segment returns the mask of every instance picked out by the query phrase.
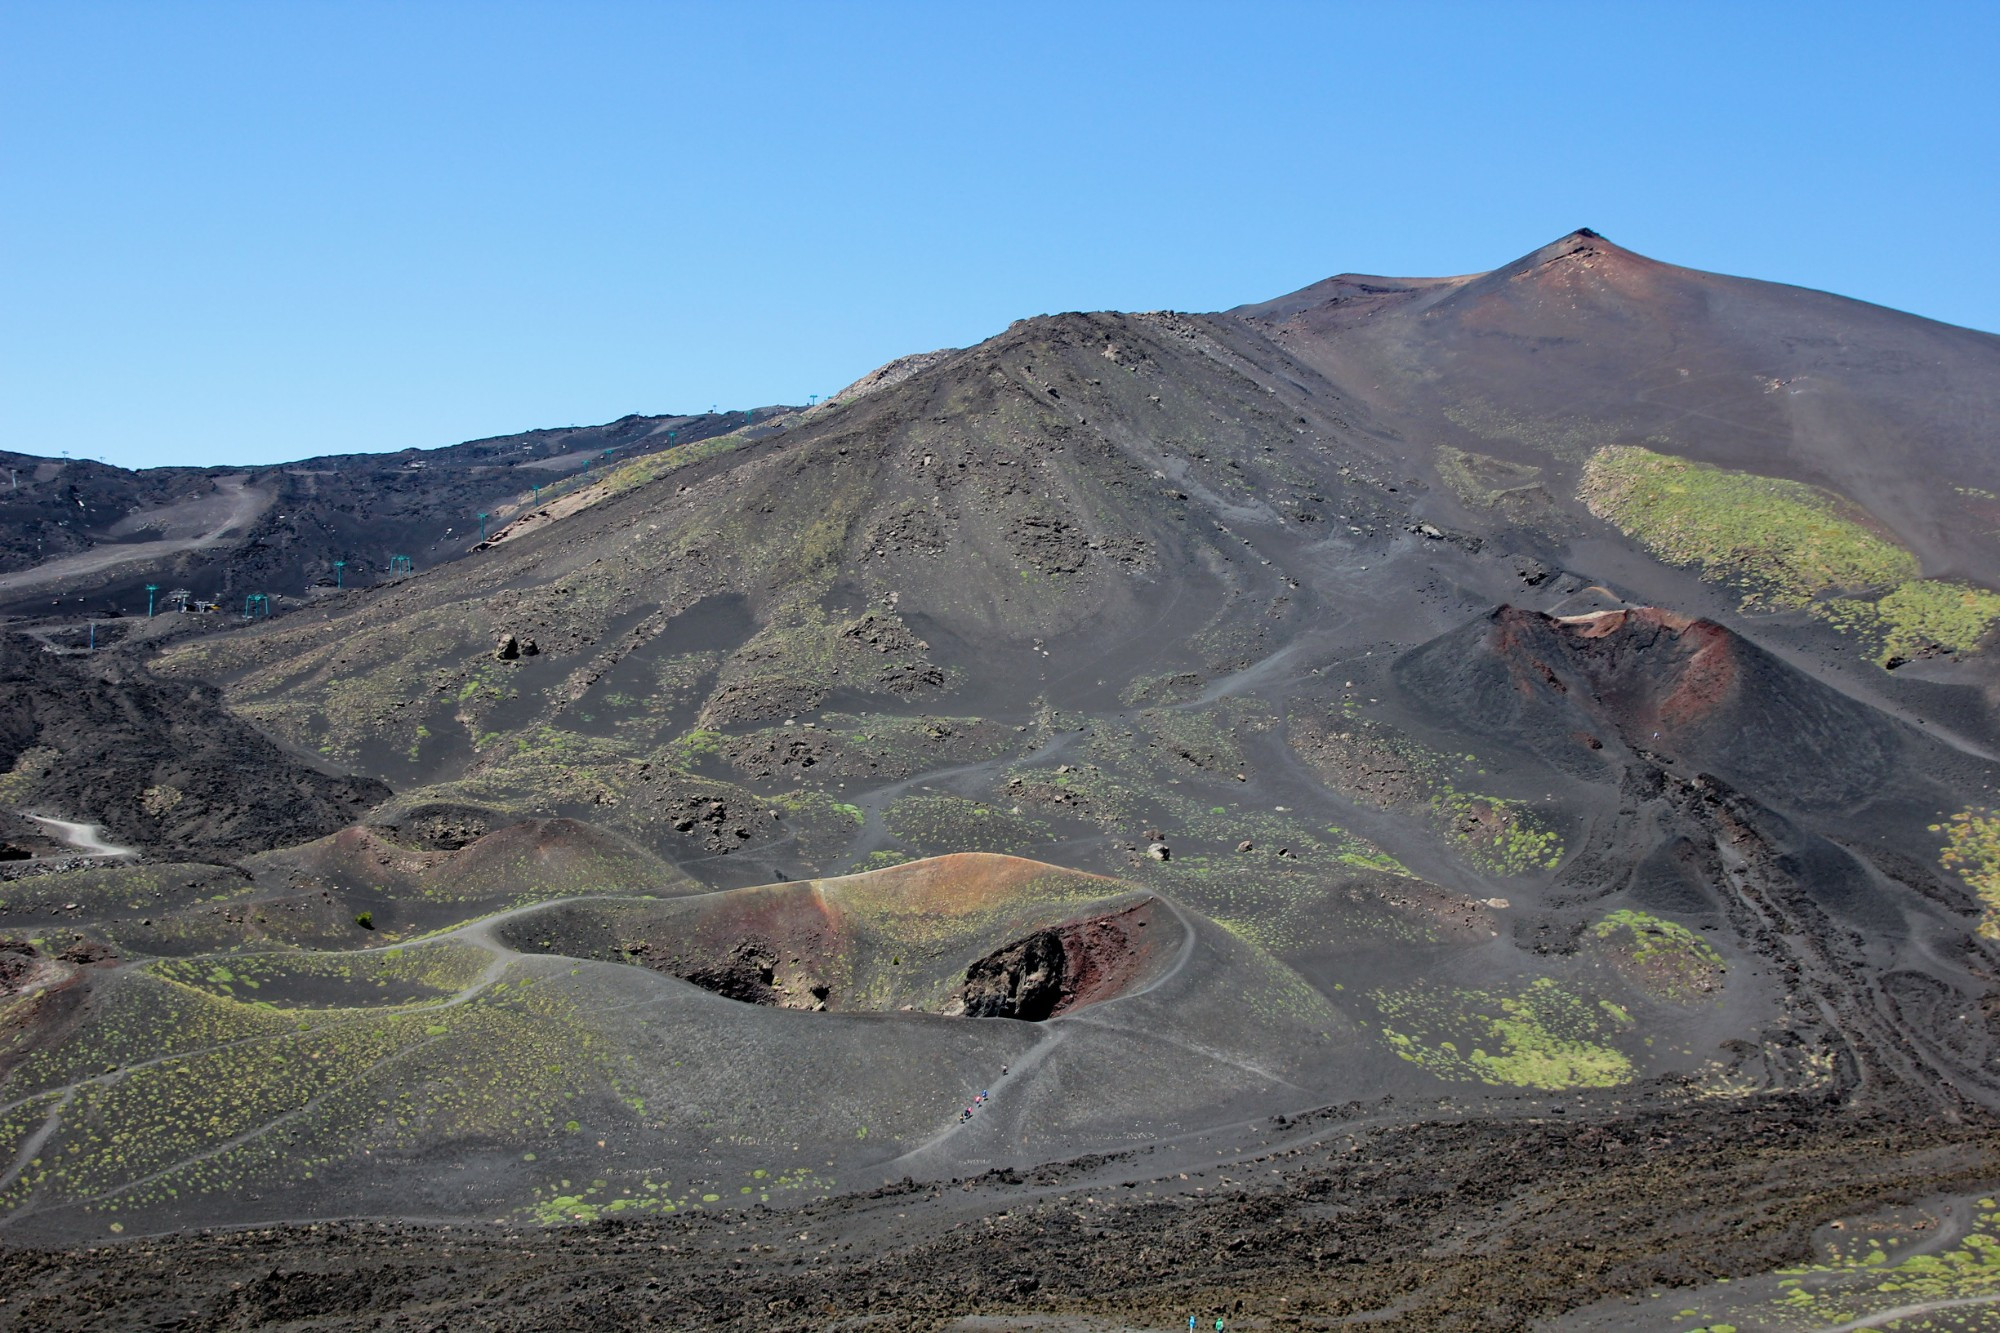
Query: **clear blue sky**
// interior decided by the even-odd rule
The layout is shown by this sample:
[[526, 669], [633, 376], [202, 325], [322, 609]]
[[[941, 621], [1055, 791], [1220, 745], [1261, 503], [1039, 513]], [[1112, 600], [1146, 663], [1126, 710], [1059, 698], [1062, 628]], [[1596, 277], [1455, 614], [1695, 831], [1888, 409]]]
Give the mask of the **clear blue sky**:
[[904, 352], [977, 342], [1020, 316], [1066, 309], [1213, 309], [1273, 296], [1342, 270], [1423, 275], [1489, 269], [1583, 224], [1658, 259], [1828, 289], [1986, 330], [2000, 328], [2000, 5], [1396, 4], [669, 4], [0, 0], [0, 447], [140, 464], [272, 461], [326, 452], [385, 450], [624, 415], [804, 401]]

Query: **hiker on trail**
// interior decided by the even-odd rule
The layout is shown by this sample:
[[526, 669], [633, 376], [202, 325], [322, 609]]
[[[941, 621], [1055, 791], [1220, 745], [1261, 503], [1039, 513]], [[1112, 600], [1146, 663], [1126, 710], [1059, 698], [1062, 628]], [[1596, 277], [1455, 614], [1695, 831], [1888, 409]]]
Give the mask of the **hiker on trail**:
[[1188, 1327], [1189, 1333], [1194, 1333], [1197, 1322], [1196, 1316], [1191, 1313], [1188, 1317]]

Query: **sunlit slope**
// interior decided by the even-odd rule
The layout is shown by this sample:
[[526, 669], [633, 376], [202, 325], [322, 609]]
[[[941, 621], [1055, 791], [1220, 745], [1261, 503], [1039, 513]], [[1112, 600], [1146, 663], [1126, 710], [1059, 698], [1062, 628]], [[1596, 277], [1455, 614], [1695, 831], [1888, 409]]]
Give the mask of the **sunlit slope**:
[[1426, 473], [1469, 514], [1499, 507], [1552, 526], [1571, 513], [1578, 474], [1593, 452], [1610, 445], [1634, 445], [1731, 469], [1826, 487], [1858, 505], [1914, 553], [1926, 572], [1992, 583], [2000, 565], [1994, 518], [2000, 511], [2000, 463], [1989, 446], [1990, 424], [2000, 412], [2000, 338], [1816, 291], [1683, 268], [1637, 255], [1586, 229], [1488, 273], [1453, 279], [1336, 278], [1281, 299], [1231, 311], [1353, 390], [1386, 420], [1427, 445]]
[[[967, 351], [922, 357], [767, 439], [736, 435], [611, 472], [592, 496], [457, 563], [332, 610], [174, 649], [163, 670], [218, 678], [239, 714], [397, 788], [353, 828], [224, 868], [133, 866], [3, 895], [15, 1173], [2, 1185], [22, 1231], [102, 1235], [115, 1198], [211, 1219], [386, 1208], [552, 1220], [978, 1171], [1137, 1146], [1164, 1154], [1202, 1127], [1359, 1103], [1370, 1114], [1536, 1114], [1596, 1091], [1617, 1106], [1811, 1106], [1959, 1117], [2000, 1101], [2000, 1025], [1990, 1023], [2000, 840], [1982, 572], [1953, 567], [1856, 474], [1787, 476], [1767, 449], [1705, 454], [1661, 425], [1475, 440], [1458, 409], [1495, 374], [1549, 417], [1629, 390], [1658, 329], [1703, 330], [1683, 279], [1584, 238], [1490, 275], [1400, 286], [1339, 281], [1282, 312], [1037, 318]], [[116, 1034], [189, 1007], [247, 1027], [142, 1072]], [[231, 1068], [189, 1101], [146, 1091], [187, 1061], [262, 1050], [344, 1071], [329, 1084]], [[128, 1136], [157, 1106], [205, 1108], [154, 1135], [180, 1157], [124, 1168], [82, 1138], [70, 1106]], [[1566, 398], [1506, 358], [1578, 356], [1562, 321], [1583, 320], [1612, 386]], [[289, 1134], [299, 1145], [212, 1181], [185, 1173]], [[409, 1190], [387, 1205], [374, 1173], [386, 1159]]]
[[[1394, 483], [1383, 464], [1348, 448], [1331, 392], [1304, 428], [1291, 404], [1273, 404], [1263, 372], [1177, 317], [1067, 316], [1030, 322], [766, 441], [722, 440], [713, 456], [655, 477], [644, 460], [606, 482], [610, 499], [335, 613], [171, 649], [162, 669], [222, 679], [238, 711], [292, 743], [388, 777], [404, 804], [449, 801], [600, 820], [680, 858], [762, 855], [763, 877], [839, 867], [855, 833], [831, 777], [920, 772], [932, 756], [995, 759], [1064, 724], [1057, 708], [1112, 705], [1137, 682], [1218, 661], [1253, 661], [1304, 623], [1301, 560], [1339, 513], [1387, 516]], [[1235, 523], [1283, 543], [1284, 561], [1254, 551]], [[796, 721], [835, 709], [846, 723], [809, 735]], [[774, 786], [820, 764], [802, 791]], [[966, 846], [925, 842], [911, 851], [949, 852]]]

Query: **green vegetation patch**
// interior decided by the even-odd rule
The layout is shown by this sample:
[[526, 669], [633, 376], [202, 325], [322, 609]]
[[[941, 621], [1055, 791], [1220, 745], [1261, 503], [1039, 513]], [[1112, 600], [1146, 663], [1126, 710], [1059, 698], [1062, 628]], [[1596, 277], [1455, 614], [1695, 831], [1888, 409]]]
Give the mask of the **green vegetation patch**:
[[3, 1084], [6, 1099], [64, 1088], [129, 1067], [171, 1059], [182, 1053], [275, 1037], [297, 1030], [297, 1021], [285, 1015], [168, 983], [134, 969], [102, 987], [93, 998], [91, 1018], [56, 1044], [36, 1045], [33, 1027], [13, 1027], [0, 1047], [0, 1058], [19, 1052]]
[[559, 726], [542, 724], [507, 735], [482, 737], [482, 758], [464, 777], [436, 788], [432, 799], [461, 799], [476, 804], [529, 809], [614, 807], [627, 797], [635, 777], [630, 762], [641, 752], [620, 739], [588, 735]]
[[667, 745], [664, 757], [677, 767], [691, 769], [703, 759], [721, 753], [724, 738], [722, 733], [702, 728], [693, 728], [678, 736]]
[[741, 431], [658, 451], [613, 467], [598, 482], [607, 498], [627, 492], [699, 462], [731, 452], [750, 441]]
[[885, 813], [885, 822], [892, 835], [906, 843], [938, 853], [977, 851], [1029, 856], [1053, 838], [1048, 825], [1029, 816], [1013, 813], [1013, 808], [946, 795], [922, 795], [896, 801]]
[[236, 869], [195, 862], [164, 863], [98, 865], [65, 872], [59, 876], [34, 876], [0, 883], [0, 914], [29, 909], [32, 903], [77, 903], [89, 919], [159, 913], [198, 904], [226, 902], [250, 894], [254, 888]]
[[1830, 623], [1871, 643], [1882, 663], [1889, 664], [1939, 652], [1972, 651], [2000, 619], [2000, 594], [1949, 580], [1916, 579], [1902, 584], [1877, 601], [1837, 600], [1816, 605], [1814, 610]]
[[1561, 835], [1548, 825], [1543, 815], [1524, 802], [1461, 792], [1448, 785], [1432, 796], [1429, 805], [1434, 823], [1473, 865], [1493, 875], [1516, 876], [1538, 869], [1555, 869], [1560, 862], [1564, 851]]
[[1837, 1239], [1823, 1240], [1819, 1262], [1780, 1270], [1769, 1277], [1665, 1297], [1685, 1304], [1678, 1321], [1657, 1326], [1696, 1333], [1718, 1333], [1739, 1328], [1803, 1333], [1828, 1329], [1927, 1330], [1934, 1332], [1990, 1328], [1995, 1307], [2000, 1304], [2000, 1205], [1991, 1197], [1978, 1199], [1968, 1232], [1953, 1243], [1940, 1245], [1936, 1237], [1953, 1222], [1930, 1208], [1896, 1208], [1883, 1215], [1838, 1224]]
[[[1590, 512], [1616, 526], [1665, 561], [1698, 568], [1704, 577], [1740, 588], [1745, 607], [1804, 608], [1866, 642], [1884, 664], [1929, 653], [1971, 651], [2000, 619], [2000, 594], [1955, 581], [1923, 579], [1917, 557], [1881, 530], [1860, 507], [1829, 491], [1798, 482], [1728, 470], [1631, 446], [1608, 446], [1591, 455], [1579, 492]], [[1884, 588], [1880, 596], [1851, 596]]]
[[1298, 717], [1288, 735], [1291, 745], [1329, 785], [1348, 798], [1386, 810], [1405, 811], [1420, 816], [1470, 864], [1490, 875], [1515, 876], [1558, 867], [1565, 852], [1564, 840], [1546, 812], [1528, 803], [1468, 789], [1471, 782], [1486, 776], [1475, 755], [1444, 755], [1394, 728], [1360, 715], [1359, 705], [1350, 697], [1340, 701], [1331, 717]]
[[859, 828], [865, 821], [865, 812], [857, 805], [836, 799], [822, 791], [803, 787], [795, 792], [774, 794], [767, 799], [767, 804], [783, 813], [787, 832], [803, 856], [822, 862], [836, 857], [851, 844]]
[[35, 1052], [17, 1065], [5, 1084], [8, 1098], [39, 1098], [0, 1117], [0, 1152], [14, 1161], [27, 1135], [46, 1125], [50, 1134], [0, 1193], [0, 1214], [24, 1215], [47, 1208], [72, 1207], [110, 1223], [124, 1215], [154, 1216], [194, 1199], [282, 1186], [385, 1155], [401, 1156], [467, 1140], [550, 1143], [577, 1114], [579, 1091], [607, 1086], [614, 1097], [626, 1095], [596, 1033], [573, 999], [518, 973], [461, 1003], [448, 1002], [390, 1010], [323, 1010], [288, 1014], [202, 992], [140, 972], [123, 979], [128, 1003], [115, 1004], [47, 1050]]
[[1930, 826], [1930, 832], [1944, 834], [1945, 842], [1939, 860], [1946, 870], [1955, 872], [1977, 893], [1986, 910], [1977, 931], [1988, 939], [2000, 939], [2000, 815], [1989, 809], [1974, 807], [1956, 813], [1943, 823]]
[[1615, 965], [1636, 985], [1654, 997], [1680, 1003], [1690, 1003], [1719, 998], [1723, 967], [1721, 957], [1697, 934], [1680, 923], [1635, 910], [1622, 909], [1609, 914], [1590, 928], [1589, 937], [1593, 947], [1609, 954]]
[[206, 992], [283, 1008], [355, 1008], [399, 1005], [440, 999], [462, 992], [474, 984], [492, 958], [486, 950], [452, 941], [345, 953], [302, 952], [218, 955], [155, 962], [150, 969], [163, 979]]
[[586, 1224], [623, 1214], [662, 1215], [703, 1208], [704, 1203], [719, 1203], [728, 1194], [740, 1202], [771, 1203], [773, 1194], [795, 1194], [802, 1191], [824, 1192], [835, 1188], [835, 1180], [808, 1167], [795, 1167], [787, 1170], [758, 1168], [742, 1174], [740, 1185], [720, 1182], [685, 1182], [677, 1189], [674, 1181], [659, 1179], [657, 1173], [614, 1172], [586, 1183], [564, 1179], [533, 1187], [534, 1202], [515, 1211], [517, 1216], [545, 1226]]
[[1553, 1091], [1573, 1088], [1614, 1086], [1635, 1076], [1630, 1059], [1611, 1042], [1634, 1025], [1630, 1015], [1610, 1002], [1590, 1000], [1546, 976], [1511, 991], [1417, 987], [1379, 990], [1372, 997], [1385, 1022], [1382, 1032], [1395, 1053], [1444, 1079]]
[[40, 744], [28, 746], [21, 751], [9, 772], [0, 775], [0, 804], [22, 804], [31, 800], [39, 788], [39, 784], [57, 770], [64, 755], [60, 749]]
[[1609, 446], [1593, 453], [1585, 468], [1579, 494], [1592, 514], [1613, 524], [1668, 562], [1698, 567], [1705, 577], [1738, 585], [1746, 591], [1746, 604], [1803, 607], [1821, 593], [1898, 585], [1921, 575], [1916, 557], [1873, 527], [1862, 509], [1832, 493], [1803, 483], [1724, 469], [1631, 446]]

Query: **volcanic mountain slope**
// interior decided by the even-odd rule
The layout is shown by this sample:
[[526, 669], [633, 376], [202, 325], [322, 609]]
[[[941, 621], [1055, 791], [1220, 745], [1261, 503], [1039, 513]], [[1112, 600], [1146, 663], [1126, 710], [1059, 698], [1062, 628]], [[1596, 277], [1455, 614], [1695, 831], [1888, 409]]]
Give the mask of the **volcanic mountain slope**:
[[[1740, 623], [1747, 574], [1663, 562], [1590, 511], [1580, 472], [1541, 526], [1461, 502], [1420, 475], [1444, 454], [1396, 428], [1240, 313], [1232, 317], [1070, 315], [1029, 322], [815, 419], [774, 446], [723, 453], [320, 624], [296, 623], [176, 653], [169, 669], [222, 675], [239, 707], [293, 741], [387, 775], [415, 801], [460, 800], [602, 820], [728, 884], [975, 848], [1064, 854], [1092, 867], [1141, 875], [1311, 967], [1345, 933], [1394, 933], [1401, 917], [1355, 926], [1418, 880], [1435, 901], [1521, 898], [1615, 810], [1646, 710], [1627, 709], [1628, 746], [1592, 770], [1570, 761], [1570, 732], [1620, 734], [1600, 719], [1510, 733], [1454, 684], [1371, 699], [1388, 656], [1518, 601], [1555, 612], [1632, 597]], [[1726, 709], [1685, 752], [1776, 811], [1824, 812], [1884, 779], [1904, 753], [1883, 710], [1955, 729], [1965, 753], [1944, 787], [1909, 787], [1895, 855], [1936, 868], [1941, 817], [1975, 814], [1992, 729], [1971, 634], [1920, 682], [1867, 667], [1874, 640], [1825, 608], [1891, 592], [1855, 582], [1782, 604], [1770, 585], [1759, 631], [1790, 657], [1740, 645], [1760, 731]], [[1804, 489], [1742, 502], [1765, 525], [1731, 535], [1751, 572], [1812, 570], [1830, 542], [1865, 568], [1885, 550], [1916, 559], [1890, 524], [1849, 498]], [[1699, 636], [1656, 635], [1604, 669], [1672, 679]], [[1813, 297], [1840, 338], [1922, 322]], [[1583, 282], [1560, 263], [1503, 269], [1487, 286]], [[1707, 326], [1670, 301], [1642, 312], [1698, 342]], [[1527, 768], [1508, 755], [1525, 736], [1543, 751]], [[1174, 846], [1164, 861], [1139, 854], [1157, 832]], [[1559, 789], [1540, 771], [1549, 753], [1566, 765]]]
[[[1394, 283], [1344, 279], [1272, 305], [1213, 316], [1069, 314], [1024, 321], [979, 347], [918, 358], [779, 433], [613, 468], [585, 503], [514, 522], [465, 559], [301, 616], [166, 648], [158, 672], [219, 683], [234, 711], [290, 744], [395, 786], [359, 829], [207, 870], [128, 866], [9, 908], [49, 985], [9, 1010], [7, 1229], [18, 1236], [100, 1236], [108, 1226], [417, 1210], [432, 1216], [565, 1220], [1023, 1167], [1092, 1151], [1091, 1186], [1161, 1189], [1265, 1145], [1280, 1119], [1300, 1152], [1443, 1116], [1437, 1151], [1371, 1180], [1401, 1197], [1479, 1198], [1514, 1219], [1589, 1189], [1637, 1126], [1698, 1124], [1745, 1164], [1732, 1197], [1771, 1199], [1775, 1227], [1809, 1224], [1787, 1154], [1878, 1122], [1935, 1151], [1934, 1180], [1971, 1189], [1963, 1138], [2000, 1104], [2000, 815], [1988, 637], [2000, 605], [1987, 539], [1921, 515], [1973, 515], [1994, 483], [1940, 461], [1870, 472], [1852, 429], [1960, 440], [2000, 381], [1989, 338], [1817, 295], [1665, 268], [1582, 234], [1489, 276]], [[272, 1093], [182, 1116], [105, 1043], [166, 1013], [195, 1035], [162, 1065]], [[1545, 1173], [1486, 1169], [1511, 1117], [1562, 1110], [1601, 1133]], [[1934, 343], [1970, 387], [1930, 402], [1931, 370], [1889, 354]], [[1733, 446], [1726, 427], [1782, 402], [1788, 434]], [[1271, 1207], [1319, 1236], [1333, 1206], [1304, 1188]], [[150, 1157], [85, 1140], [96, 1124], [145, 1124]], [[1644, 1210], [1682, 1209], [1680, 1176], [1631, 1186]], [[578, 847], [575, 873], [490, 848]], [[1592, 1290], [1642, 1290], [1674, 1271], [1664, 1259]], [[1804, 410], [1836, 386], [1838, 429]]]
[[791, 409], [767, 408], [749, 412], [624, 418], [602, 426], [543, 429], [435, 449], [320, 457], [264, 468], [174, 467], [132, 471], [85, 459], [55, 459], [0, 452], [10, 487], [0, 490], [0, 613], [24, 616], [144, 613], [148, 584], [189, 589], [195, 597], [240, 612], [246, 594], [265, 593], [275, 614], [336, 588], [374, 585], [396, 574], [390, 558], [400, 554], [425, 567], [456, 559], [477, 542], [482, 510], [504, 522], [549, 492], [559, 495], [585, 485], [610, 462], [679, 449], [737, 430], [759, 435], [782, 427]]
[[[483, 741], [549, 727], [589, 733], [655, 765], [670, 757], [661, 745], [696, 732], [736, 732], [836, 702], [858, 713], [898, 713], [955, 699], [979, 700], [979, 713], [1026, 712], [1043, 692], [1110, 704], [1141, 662], [1164, 674], [1179, 660], [1251, 662], [1300, 623], [1299, 571], [1270, 562], [1230, 525], [1240, 524], [1301, 565], [1340, 559], [1389, 518], [1385, 470], [1309, 437], [1228, 352], [1174, 317], [1068, 316], [1021, 327], [819, 419], [774, 447], [739, 450], [643, 485], [439, 578], [406, 585], [344, 616], [173, 657], [174, 669], [225, 674], [250, 711], [299, 742], [413, 776], [461, 773], [491, 784], [508, 775], [513, 747]], [[1118, 681], [1097, 687], [1086, 663], [1097, 654], [1121, 655]], [[509, 633], [536, 650], [494, 661], [494, 643]]]
[[[1751, 936], [1786, 921], [1803, 994], [1816, 992], [1825, 1010], [1844, 1012], [1858, 1077], [1956, 1087], [1955, 1096], [1987, 1097], [2000, 1082], [2000, 1053], [1991, 1021], [1974, 1026], [1966, 1016], [1994, 996], [1992, 956], [1967, 935], [1990, 935], [1996, 901], [1989, 881], [1973, 874], [1970, 892], [1937, 870], [1967, 863], [1950, 852], [1955, 837], [1932, 816], [1995, 781], [1993, 764], [1848, 698], [1722, 626], [1645, 608], [1562, 617], [1502, 607], [1491, 616], [1400, 656], [1387, 675], [1428, 727], [1481, 737], [1497, 747], [1488, 761], [1554, 783], [1621, 784], [1616, 813], [1602, 816], [1556, 874], [1550, 908], [1535, 927], [1560, 944], [1566, 915], [1617, 894], [1636, 909], [1745, 930]], [[1881, 1012], [1931, 1012], [1934, 1020], [1882, 1025]], [[1941, 833], [1947, 849], [1941, 863], [1931, 852]], [[1905, 1062], [1912, 1043], [1931, 1054]]]
[[1346, 387], [1427, 455], [1432, 473], [1462, 504], [1490, 503], [1512, 487], [1538, 487], [1556, 509], [1576, 513], [1568, 494], [1586, 457], [1607, 444], [1640, 444], [1716, 466], [1825, 486], [1854, 502], [1911, 548], [1931, 573], [1985, 578], [2000, 555], [1993, 520], [2000, 502], [2000, 460], [1990, 447], [1991, 423], [2000, 413], [2000, 338], [1809, 290], [1686, 269], [1635, 254], [1585, 228], [1489, 273], [1440, 280], [1340, 276], [1279, 299], [1230, 311]]
[[[2000, 338], [1820, 293], [1660, 264], [1584, 229], [1491, 273], [1448, 279], [1336, 278], [1275, 301], [1230, 312], [1357, 395], [1383, 427], [1409, 443], [1403, 456], [1433, 490], [1423, 509], [1438, 525], [1485, 527], [1496, 515], [1566, 539], [1590, 541], [1607, 521], [1652, 554], [1733, 586], [1752, 606], [1808, 608], [1895, 659], [1973, 647], [2000, 617], [1991, 589], [2000, 554], [2000, 460], [1989, 445], [2000, 404]], [[1597, 575], [1631, 581], [1640, 573], [1600, 548]]]

